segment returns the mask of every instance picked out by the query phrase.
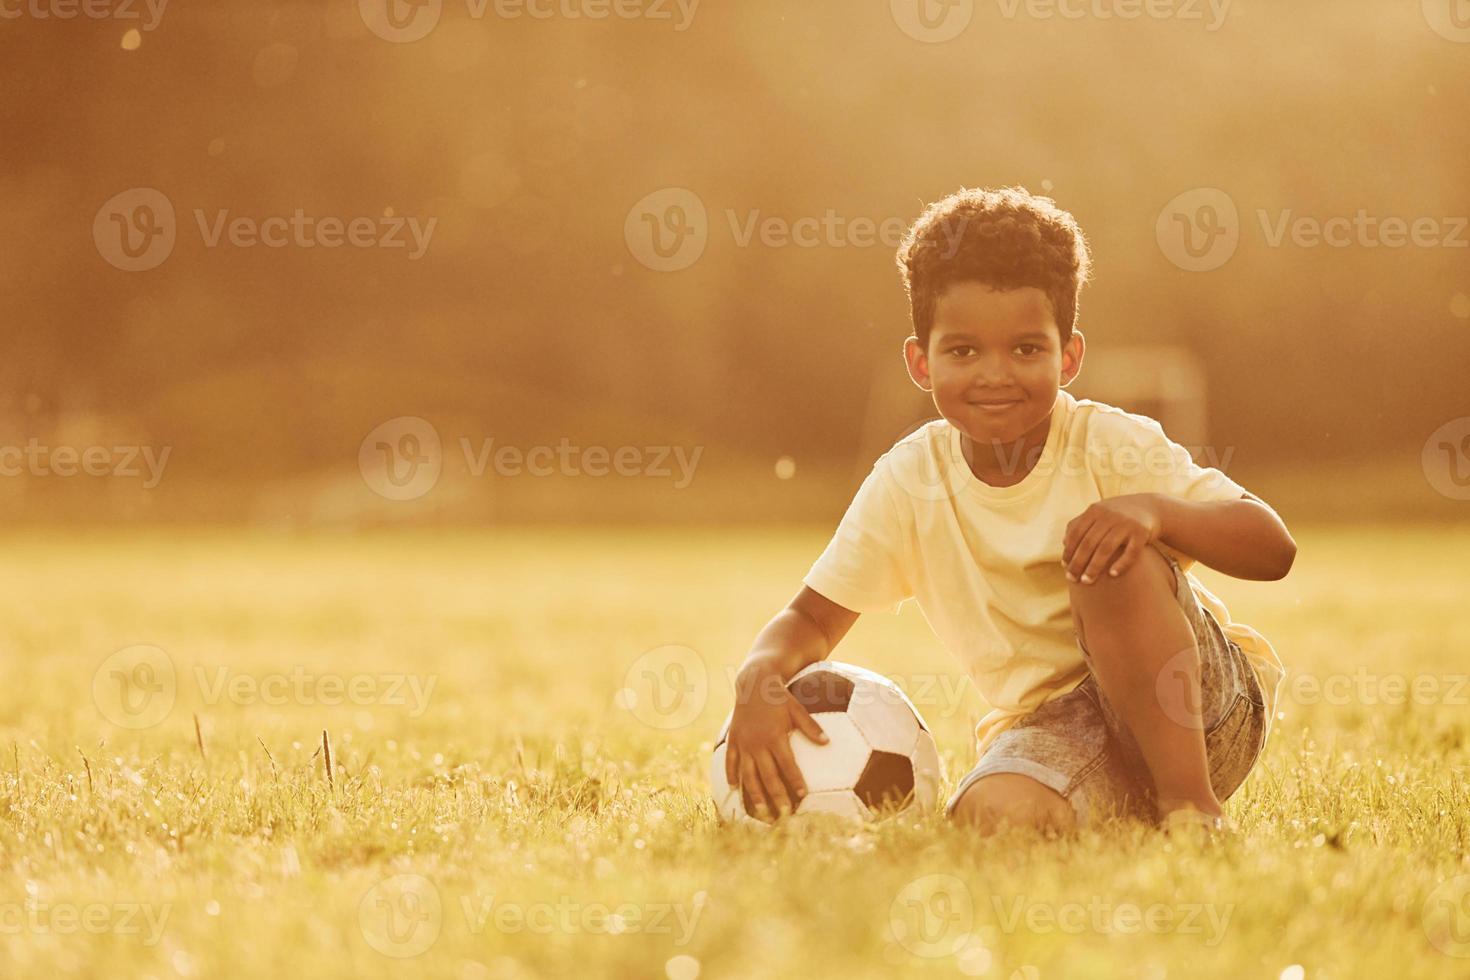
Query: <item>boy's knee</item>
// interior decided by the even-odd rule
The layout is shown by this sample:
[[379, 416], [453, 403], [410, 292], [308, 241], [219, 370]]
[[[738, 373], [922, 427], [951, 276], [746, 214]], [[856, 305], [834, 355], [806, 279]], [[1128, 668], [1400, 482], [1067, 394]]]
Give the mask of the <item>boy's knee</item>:
[[1119, 611], [1125, 609], [1130, 601], [1157, 597], [1161, 592], [1172, 597], [1177, 591], [1177, 582], [1174, 567], [1165, 554], [1154, 545], [1149, 545], [1142, 550], [1134, 564], [1117, 578], [1106, 574], [1091, 583], [1069, 582], [1069, 595], [1074, 627], [1079, 636], [1083, 636], [1083, 617], [1096, 610]]
[[978, 779], [961, 797], [954, 808], [953, 817], [958, 823], [974, 827], [983, 835], [989, 835], [1008, 827], [1057, 832], [1070, 829], [1076, 826], [1075, 814], [1069, 802], [1061, 795], [1028, 776], [1012, 773], [997, 773]]
[[1101, 593], [1153, 588], [1165, 584], [1170, 592], [1174, 591], [1176, 581], [1174, 567], [1170, 560], [1157, 545], [1151, 544], [1141, 549], [1133, 565], [1117, 577], [1105, 573], [1089, 585], [1078, 582], [1069, 583], [1070, 590], [1073, 595], [1096, 595]]

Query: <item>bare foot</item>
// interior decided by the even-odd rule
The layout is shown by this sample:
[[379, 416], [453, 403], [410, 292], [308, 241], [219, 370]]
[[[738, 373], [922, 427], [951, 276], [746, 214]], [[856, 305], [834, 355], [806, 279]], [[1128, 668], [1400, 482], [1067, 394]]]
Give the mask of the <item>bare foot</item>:
[[1201, 799], [1160, 797], [1157, 801], [1157, 808], [1161, 816], [1166, 816], [1170, 813], [1178, 811], [1191, 811], [1209, 816], [1218, 817], [1223, 815], [1223, 809], [1219, 802], [1212, 797]]
[[1235, 827], [1217, 806], [1213, 813], [1189, 804], [1177, 805], [1169, 809], [1160, 804], [1161, 828], [1168, 836], [1207, 840], [1233, 835]]

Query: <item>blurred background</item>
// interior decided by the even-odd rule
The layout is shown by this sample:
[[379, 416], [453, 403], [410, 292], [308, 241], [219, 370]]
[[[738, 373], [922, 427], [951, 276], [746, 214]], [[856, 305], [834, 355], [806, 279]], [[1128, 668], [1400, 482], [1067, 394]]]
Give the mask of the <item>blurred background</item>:
[[[602, 973], [626, 977], [870, 975], [874, 964], [1002, 977], [1435, 977], [1470, 948], [1469, 804], [1470, 384], [1470, 0], [310, 0], [0, 0], [0, 522], [0, 747], [0, 977], [402, 977], [415, 963], [377, 941], [399, 921], [378, 888], [410, 870], [443, 897], [418, 973], [478, 980]], [[1247, 841], [1178, 864], [1129, 829], [1115, 847], [989, 848], [925, 820], [856, 833], [734, 837], [714, 829], [707, 765], [750, 639], [791, 595], [877, 456], [936, 412], [900, 361], [910, 319], [893, 252], [923, 207], [961, 187], [1005, 185], [1053, 196], [1086, 230], [1096, 267], [1079, 305], [1087, 359], [1073, 392], [1157, 417], [1170, 435], [1277, 507], [1302, 546], [1286, 582], [1244, 582], [1204, 568], [1199, 580], [1270, 641], [1289, 667], [1259, 774], [1232, 803]], [[1056, 897], [1229, 904], [1230, 942], [977, 923], [981, 960], [910, 957], [894, 917], [931, 870], [974, 882], [977, 911]], [[909, 602], [898, 616], [867, 616], [836, 654], [902, 682], [933, 726], [951, 781], [970, 768], [983, 698]], [[471, 928], [467, 909], [492, 894], [514, 901], [712, 902], [688, 950], [654, 936]], [[138, 903], [178, 911], [155, 947], [124, 934], [76, 935], [38, 913]]]
[[909, 313], [892, 256], [900, 234], [926, 204], [962, 186], [1021, 184], [1073, 211], [1091, 241], [1096, 272], [1080, 303], [1089, 361], [1073, 392], [1148, 414], [1292, 519], [1461, 518], [1470, 495], [1470, 181], [1470, 8], [1459, 2], [1257, 4], [880, 0], [796, 4], [761, 0], [471, 0], [155, 3], [0, 0], [3, 355], [0, 359], [0, 503], [9, 522], [181, 523], [358, 528], [389, 524], [825, 522], [837, 518], [876, 455], [935, 412], [900, 364]]

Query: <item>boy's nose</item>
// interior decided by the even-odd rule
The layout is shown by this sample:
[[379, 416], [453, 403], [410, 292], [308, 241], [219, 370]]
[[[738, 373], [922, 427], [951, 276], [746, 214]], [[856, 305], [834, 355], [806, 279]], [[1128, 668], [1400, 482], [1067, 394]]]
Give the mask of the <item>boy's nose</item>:
[[1008, 363], [1004, 358], [989, 357], [980, 359], [976, 369], [974, 379], [978, 386], [988, 388], [1002, 388], [1011, 386], [1013, 381]]

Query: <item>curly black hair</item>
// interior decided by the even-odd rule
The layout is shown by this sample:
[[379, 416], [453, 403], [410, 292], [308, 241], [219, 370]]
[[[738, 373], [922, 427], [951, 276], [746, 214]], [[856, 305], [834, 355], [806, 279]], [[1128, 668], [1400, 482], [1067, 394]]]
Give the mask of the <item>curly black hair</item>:
[[918, 218], [900, 243], [896, 258], [910, 303], [915, 336], [927, 348], [939, 297], [949, 286], [962, 281], [977, 281], [1002, 291], [1031, 286], [1041, 289], [1050, 300], [1063, 344], [1070, 339], [1077, 317], [1078, 294], [1091, 273], [1090, 251], [1075, 218], [1048, 197], [1033, 195], [1021, 186], [992, 189], [963, 188], [930, 205]]

